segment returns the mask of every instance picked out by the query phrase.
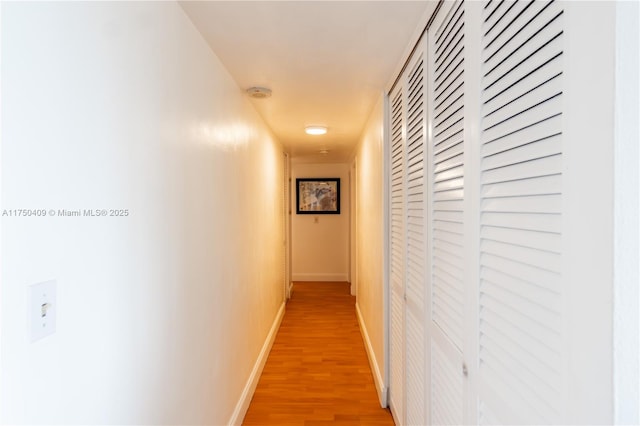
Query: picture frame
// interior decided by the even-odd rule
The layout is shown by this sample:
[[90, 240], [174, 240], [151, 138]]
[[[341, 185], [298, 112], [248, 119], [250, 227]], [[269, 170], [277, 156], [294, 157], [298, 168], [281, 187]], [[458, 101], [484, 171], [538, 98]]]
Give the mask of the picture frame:
[[296, 214], [340, 214], [340, 178], [296, 178]]

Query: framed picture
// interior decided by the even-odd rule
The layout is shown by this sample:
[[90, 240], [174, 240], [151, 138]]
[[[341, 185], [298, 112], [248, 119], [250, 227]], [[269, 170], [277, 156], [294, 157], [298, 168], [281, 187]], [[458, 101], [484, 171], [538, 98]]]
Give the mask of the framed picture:
[[296, 178], [296, 214], [340, 214], [340, 178]]

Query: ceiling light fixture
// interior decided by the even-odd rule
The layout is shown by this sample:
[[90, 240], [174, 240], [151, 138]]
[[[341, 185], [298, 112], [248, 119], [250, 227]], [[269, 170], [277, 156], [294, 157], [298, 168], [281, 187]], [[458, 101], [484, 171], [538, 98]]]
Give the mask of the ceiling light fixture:
[[323, 126], [308, 126], [305, 128], [305, 132], [310, 135], [322, 135], [327, 133], [327, 127]]
[[270, 97], [272, 93], [271, 89], [263, 87], [252, 87], [246, 90], [246, 91], [249, 95], [249, 96], [254, 98], [261, 99]]

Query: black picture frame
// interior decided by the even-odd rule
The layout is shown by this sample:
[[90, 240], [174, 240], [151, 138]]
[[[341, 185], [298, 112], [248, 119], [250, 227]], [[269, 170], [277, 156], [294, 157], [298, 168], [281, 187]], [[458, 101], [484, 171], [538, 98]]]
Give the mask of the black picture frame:
[[340, 178], [296, 178], [296, 214], [340, 214]]

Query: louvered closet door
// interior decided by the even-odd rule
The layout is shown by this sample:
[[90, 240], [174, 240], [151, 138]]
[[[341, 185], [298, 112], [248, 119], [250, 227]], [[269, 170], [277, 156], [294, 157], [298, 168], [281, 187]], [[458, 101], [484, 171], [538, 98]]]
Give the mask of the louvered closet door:
[[406, 244], [407, 251], [406, 280], [405, 344], [406, 348], [405, 366], [406, 390], [406, 425], [426, 425], [425, 387], [426, 369], [425, 335], [426, 331], [426, 224], [425, 212], [426, 200], [425, 187], [426, 119], [426, 70], [423, 45], [420, 44], [410, 62], [404, 77], [406, 90]]
[[464, 96], [465, 62], [464, 17], [465, 3], [459, 2], [445, 2], [429, 30], [429, 61], [431, 69], [429, 95], [431, 131], [429, 161], [430, 189], [431, 195], [429, 229], [430, 239], [429, 255], [430, 271], [431, 320], [429, 321], [430, 379], [429, 395], [431, 424], [462, 424], [464, 420], [465, 395], [462, 352], [465, 335], [464, 315], [466, 294], [463, 278], [466, 265], [464, 257], [465, 238], [464, 229], [465, 166], [464, 161]]
[[562, 423], [563, 379], [563, 351], [561, 265], [561, 218], [562, 196], [563, 10], [559, 2], [506, 2], [492, 1], [483, 5], [482, 70], [481, 202], [479, 324], [479, 421], [484, 424], [505, 423]]
[[403, 91], [401, 83], [390, 96], [390, 137], [391, 141], [390, 154], [390, 223], [390, 348], [390, 377], [389, 400], [394, 417], [401, 425], [404, 421], [404, 384], [405, 330], [404, 308], [406, 255], [405, 244], [405, 166], [404, 109]]

